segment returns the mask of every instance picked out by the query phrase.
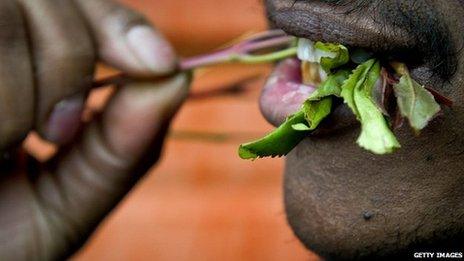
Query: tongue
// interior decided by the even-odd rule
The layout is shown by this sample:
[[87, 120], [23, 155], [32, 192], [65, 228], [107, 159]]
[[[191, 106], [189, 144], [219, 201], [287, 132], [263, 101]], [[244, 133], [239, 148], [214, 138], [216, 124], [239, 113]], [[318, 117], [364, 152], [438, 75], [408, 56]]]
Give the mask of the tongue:
[[263, 89], [260, 100], [260, 107], [265, 119], [275, 126], [280, 125], [286, 118], [299, 110], [302, 104], [317, 87], [302, 84], [301, 69], [300, 60], [291, 58], [283, 61], [278, 64], [266, 83]]

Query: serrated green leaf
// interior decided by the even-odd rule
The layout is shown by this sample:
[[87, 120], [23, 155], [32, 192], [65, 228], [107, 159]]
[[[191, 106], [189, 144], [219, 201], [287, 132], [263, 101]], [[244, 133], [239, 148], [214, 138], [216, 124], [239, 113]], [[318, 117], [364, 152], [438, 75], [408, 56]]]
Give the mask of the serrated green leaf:
[[332, 106], [332, 97], [325, 97], [320, 100], [316, 101], [311, 101], [307, 100], [303, 105], [303, 109], [305, 117], [306, 120], [309, 125], [309, 130], [315, 130], [323, 119], [324, 119], [330, 114]]
[[327, 72], [329, 72], [333, 69], [341, 66], [349, 62], [349, 53], [348, 49], [344, 46], [339, 44], [328, 43], [316, 42], [314, 46], [317, 51], [324, 52], [332, 55], [320, 55], [321, 57], [320, 63], [322, 68]]
[[316, 101], [326, 97], [329, 96], [333, 95], [339, 97], [341, 96], [342, 85], [350, 75], [350, 71], [348, 70], [342, 69], [333, 74], [328, 75], [327, 79], [322, 83], [320, 85], [310, 96], [308, 99], [310, 101]]
[[403, 117], [407, 118], [414, 131], [418, 132], [427, 126], [427, 125], [436, 115], [441, 109], [439, 104], [435, 100], [431, 93], [413, 79], [405, 69], [404, 73], [401, 77], [399, 82], [393, 86], [394, 91], [397, 101], [398, 106]]
[[290, 117], [276, 129], [261, 139], [240, 145], [238, 153], [242, 159], [254, 159], [262, 157], [279, 157], [288, 154], [307, 134], [307, 132], [295, 130], [292, 126], [303, 123], [304, 125], [306, 122], [303, 111], [299, 111], [294, 115]]
[[354, 97], [357, 105], [361, 120], [361, 125], [362, 131], [357, 141], [358, 145], [376, 154], [385, 154], [394, 152], [397, 149], [401, 147], [395, 136], [390, 129], [382, 113], [369, 97], [361, 92], [356, 91]]
[[390, 129], [381, 111], [373, 100], [372, 95], [372, 90], [376, 82], [380, 76], [380, 63], [372, 59], [360, 65], [354, 70], [352, 75], [344, 82], [342, 89], [342, 96], [348, 105], [361, 123], [361, 133], [357, 141], [358, 145], [376, 154], [384, 154], [393, 152], [395, 149], [400, 148], [400, 144]]

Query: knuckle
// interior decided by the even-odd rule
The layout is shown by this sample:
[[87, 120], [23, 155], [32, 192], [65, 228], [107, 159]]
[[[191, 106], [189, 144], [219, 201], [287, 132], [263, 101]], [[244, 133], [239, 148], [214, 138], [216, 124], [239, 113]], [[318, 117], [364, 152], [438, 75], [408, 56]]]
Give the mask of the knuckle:
[[63, 68], [62, 66], [67, 65], [77, 65], [88, 64], [89, 62], [93, 62], [94, 58], [94, 53], [92, 49], [88, 46], [84, 44], [77, 46], [71, 44], [64, 41], [59, 44], [61, 45], [56, 46], [50, 50], [47, 51], [50, 59], [60, 67]]
[[[37, 62], [41, 64], [40, 69], [41, 70], [36, 72], [42, 77], [46, 77], [43, 75], [49, 75], [45, 78], [51, 77], [55, 78], [58, 76], [49, 76], [52, 71], [60, 71], [64, 78], [67, 75], [76, 75], [83, 77], [93, 73], [93, 70], [96, 59], [96, 55], [90, 39], [86, 36], [73, 36], [71, 40], [65, 34], [62, 36], [56, 37], [54, 43], [41, 50], [37, 50], [40, 52], [36, 58]], [[73, 77], [64, 79], [68, 82], [74, 79]]]
[[[47, 31], [37, 37], [39, 40], [35, 49], [39, 53], [37, 59], [44, 61], [49, 61], [53, 64], [50, 64], [52, 68], [56, 68], [57, 65], [61, 69], [72, 69], [76, 65], [78, 69], [93, 63], [96, 55], [91, 37], [84, 26], [80, 21], [65, 21], [61, 16], [57, 22], [53, 23]], [[49, 39], [42, 39], [45, 37]]]

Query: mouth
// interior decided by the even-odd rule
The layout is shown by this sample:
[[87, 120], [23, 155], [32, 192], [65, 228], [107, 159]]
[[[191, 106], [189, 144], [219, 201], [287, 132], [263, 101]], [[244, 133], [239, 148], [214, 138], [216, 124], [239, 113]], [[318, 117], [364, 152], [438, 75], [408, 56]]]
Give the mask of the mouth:
[[[378, 21], [382, 19], [374, 12], [370, 12], [370, 15], [363, 15], [359, 11], [366, 7], [358, 6], [356, 12], [346, 6], [334, 6], [330, 0], [322, 1], [305, 1], [267, 0], [266, 4], [268, 16], [271, 26], [284, 30], [287, 34], [311, 41], [316, 41], [336, 43], [347, 46], [350, 50], [366, 50], [380, 59], [387, 60], [397, 60], [406, 63], [411, 71], [411, 75], [420, 83], [424, 85], [440, 85], [453, 74], [453, 68], [436, 68], [437, 60], [441, 64], [452, 66], [452, 45], [449, 37], [442, 38], [447, 41], [441, 44], [449, 47], [431, 51], [434, 47], [423, 43], [416, 37], [418, 33], [413, 33], [400, 23], [396, 24]], [[305, 80], [304, 69], [302, 75], [302, 59], [299, 57], [286, 60], [279, 63], [265, 85], [260, 98], [260, 107], [263, 115], [273, 126], [278, 126], [290, 115], [296, 112], [304, 101], [317, 87], [318, 81]], [[331, 115], [323, 122], [319, 131], [314, 134], [337, 131], [359, 124], [355, 117], [346, 104], [341, 103], [335, 106]], [[439, 34], [444, 31], [432, 27], [434, 34]], [[383, 6], [384, 10], [393, 7]], [[303, 65], [307, 62], [303, 58]], [[366, 2], [364, 1], [350, 1], [354, 2]], [[323, 78], [322, 74], [319, 79]]]
[[[267, 121], [276, 127], [283, 123], [287, 117], [296, 113], [304, 102], [316, 89], [326, 76], [324, 72], [313, 64], [309, 66], [314, 68], [308, 68], [309, 63], [298, 58], [289, 58], [277, 64], [273, 72], [267, 81], [262, 91], [259, 101], [261, 112]], [[355, 117], [346, 104], [342, 103], [338, 103], [333, 109], [333, 111], [329, 117], [322, 122], [321, 126], [311, 135], [318, 135], [327, 134], [347, 128], [359, 124]], [[317, 75], [308, 75], [312, 73]]]
[[[297, 43], [297, 55], [293, 58], [288, 58], [278, 63], [275, 67], [273, 72], [269, 77], [263, 88], [259, 101], [261, 111], [266, 120], [276, 127], [280, 125], [290, 116], [295, 114], [301, 109], [302, 105], [328, 78], [328, 73], [319, 62], [325, 57], [333, 59], [337, 54], [315, 48], [315, 43], [306, 38], [298, 38]], [[329, 134], [336, 130], [339, 130], [350, 127], [359, 123], [349, 107], [345, 103], [338, 101], [333, 104], [332, 113], [322, 123], [317, 129], [312, 131], [311, 135]], [[366, 61], [373, 55], [363, 49], [359, 49], [352, 52], [350, 65], [353, 66], [357, 63], [359, 64]]]

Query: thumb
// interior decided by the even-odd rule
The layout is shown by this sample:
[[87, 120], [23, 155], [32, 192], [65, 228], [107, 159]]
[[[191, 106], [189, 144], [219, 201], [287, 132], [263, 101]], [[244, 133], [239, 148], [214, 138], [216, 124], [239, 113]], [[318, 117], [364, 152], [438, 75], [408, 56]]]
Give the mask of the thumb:
[[177, 60], [174, 50], [158, 30], [152, 27], [146, 19], [138, 13], [112, 0], [74, 0], [81, 10], [89, 25], [92, 34], [96, 42], [100, 59], [106, 63], [123, 71], [132, 75], [142, 75], [165, 74], [169, 73], [175, 69]]
[[99, 119], [91, 123], [84, 131], [82, 138], [64, 155], [60, 155], [58, 164], [54, 171], [45, 173], [38, 178], [37, 189], [43, 205], [48, 207], [44, 210], [47, 220], [53, 220], [53, 227], [59, 230], [54, 234], [59, 234], [71, 244], [71, 248], [75, 247], [88, 237], [98, 224], [132, 187], [139, 178], [158, 160], [166, 131], [173, 116], [188, 94], [189, 77], [184, 74], [179, 74], [173, 78], [157, 84], [149, 83], [132, 83], [118, 90]]

